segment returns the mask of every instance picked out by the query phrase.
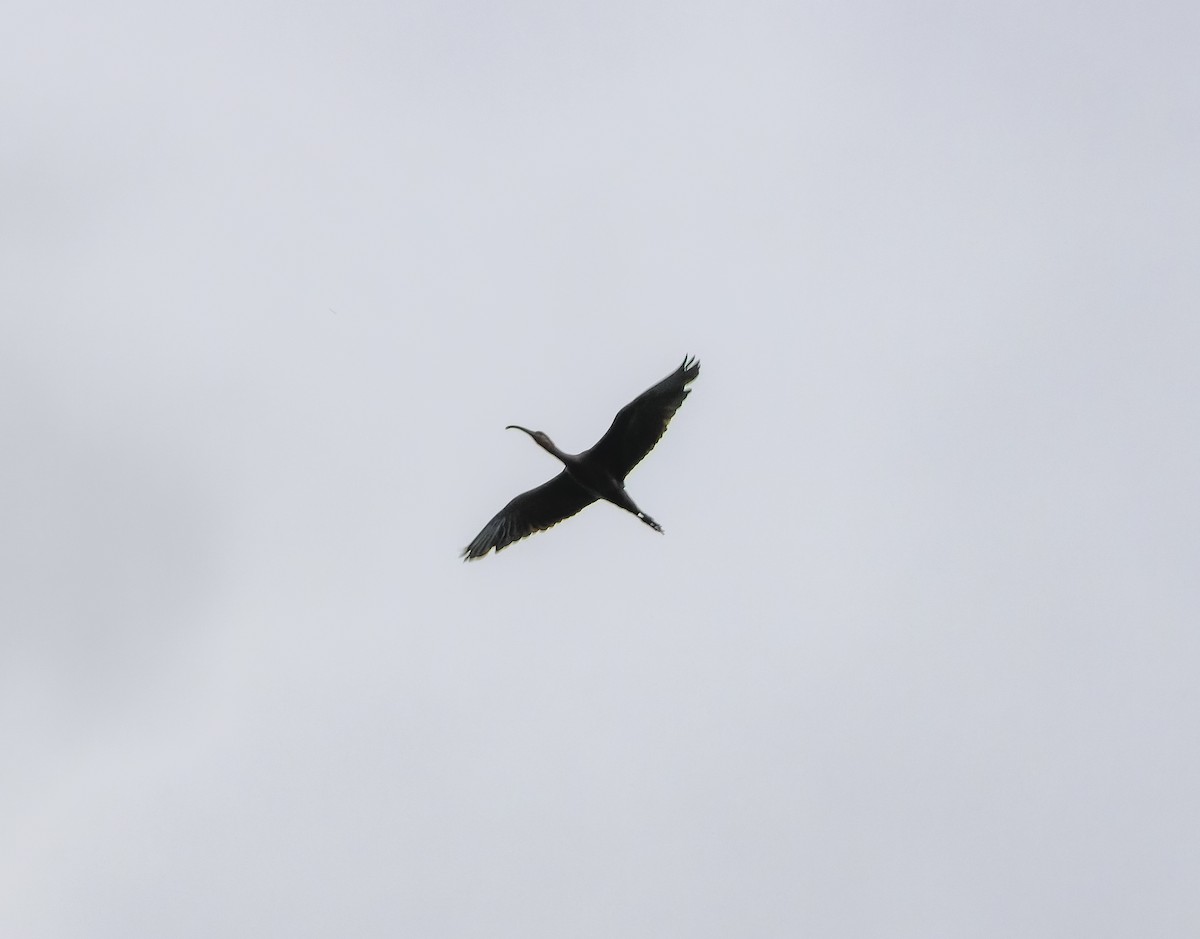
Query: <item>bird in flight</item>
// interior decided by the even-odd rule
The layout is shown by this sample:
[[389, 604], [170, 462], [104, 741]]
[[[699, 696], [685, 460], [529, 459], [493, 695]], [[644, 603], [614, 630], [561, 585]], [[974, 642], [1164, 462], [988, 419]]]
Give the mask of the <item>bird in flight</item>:
[[686, 386], [698, 376], [700, 365], [694, 358], [686, 358], [680, 367], [620, 410], [607, 431], [593, 447], [579, 454], [563, 453], [543, 431], [532, 431], [516, 424], [506, 427], [526, 432], [540, 446], [564, 464], [564, 470], [549, 481], [514, 498], [489, 521], [462, 553], [464, 560], [480, 559], [494, 548], [497, 552], [530, 534], [547, 529], [577, 513], [595, 501], [602, 499], [630, 512], [657, 532], [664, 531], [657, 522], [639, 509], [625, 490], [624, 481], [629, 472], [647, 455], [663, 435], [672, 417], [690, 392]]

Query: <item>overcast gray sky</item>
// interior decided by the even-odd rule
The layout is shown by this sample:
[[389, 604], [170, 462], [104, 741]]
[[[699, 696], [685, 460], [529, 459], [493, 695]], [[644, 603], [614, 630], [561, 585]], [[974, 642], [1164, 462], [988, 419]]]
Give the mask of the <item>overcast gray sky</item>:
[[[883, 3], [19, 3], [0, 41], [0, 431], [0, 933], [22, 939], [208, 937], [1194, 937], [1200, 930], [1200, 498], [1200, 185], [1200, 10], [1194, 2]], [[674, 368], [690, 352], [704, 368], [665, 439], [629, 482], [665, 537], [606, 504], [472, 566], [457, 553], [510, 497], [556, 473], [556, 463], [506, 423], [545, 429], [568, 451], [590, 446], [620, 406]]]

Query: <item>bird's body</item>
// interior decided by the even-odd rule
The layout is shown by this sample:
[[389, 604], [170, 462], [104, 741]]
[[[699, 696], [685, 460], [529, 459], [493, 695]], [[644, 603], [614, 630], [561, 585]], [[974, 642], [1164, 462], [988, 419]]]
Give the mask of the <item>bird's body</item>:
[[463, 552], [464, 559], [471, 560], [482, 557], [494, 548], [496, 552], [530, 534], [551, 527], [598, 500], [608, 501], [629, 512], [658, 532], [663, 532], [661, 526], [638, 508], [624, 488], [625, 477], [658, 442], [675, 412], [690, 392], [685, 386], [698, 376], [699, 364], [693, 359], [685, 359], [681, 367], [620, 410], [606, 433], [592, 448], [577, 455], [562, 452], [545, 433], [514, 425], [506, 429], [520, 429], [564, 464], [564, 470], [547, 482], [514, 498], [490, 521]]

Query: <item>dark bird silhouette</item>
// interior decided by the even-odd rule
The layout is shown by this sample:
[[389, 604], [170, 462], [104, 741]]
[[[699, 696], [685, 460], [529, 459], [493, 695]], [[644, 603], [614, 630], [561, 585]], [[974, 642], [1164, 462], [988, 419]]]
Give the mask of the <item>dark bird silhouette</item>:
[[520, 429], [564, 464], [564, 470], [551, 480], [514, 498], [489, 521], [461, 555], [466, 561], [481, 558], [494, 548], [497, 552], [532, 533], [544, 530], [574, 515], [598, 499], [608, 501], [631, 513], [656, 531], [664, 531], [658, 523], [639, 509], [624, 489], [624, 481], [629, 472], [649, 453], [664, 433], [672, 417], [690, 392], [686, 387], [699, 374], [699, 362], [686, 357], [681, 367], [620, 410], [606, 433], [591, 449], [578, 454], [567, 454], [560, 450], [545, 433], [512, 424], [505, 429]]

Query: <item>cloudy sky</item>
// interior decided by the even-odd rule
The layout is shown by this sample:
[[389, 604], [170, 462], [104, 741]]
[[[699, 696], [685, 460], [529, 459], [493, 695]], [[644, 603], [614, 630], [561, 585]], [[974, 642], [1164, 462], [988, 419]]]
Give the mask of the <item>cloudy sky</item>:
[[[535, 3], [17, 2], [0, 43], [0, 432], [0, 933], [24, 939], [206, 937], [1194, 937], [1200, 929], [1200, 496], [1200, 185], [1200, 15], [1194, 2]], [[508, 498], [557, 472], [554, 461], [506, 423], [546, 429], [565, 450], [587, 448], [626, 401], [674, 369], [688, 352], [704, 363], [693, 393], [629, 489], [666, 536], [607, 505], [470, 566], [457, 553]]]

